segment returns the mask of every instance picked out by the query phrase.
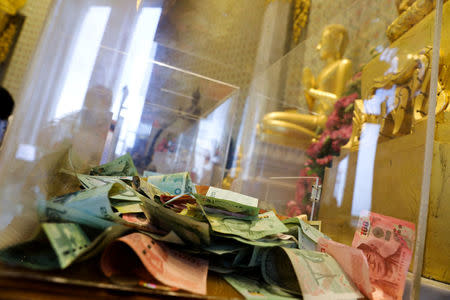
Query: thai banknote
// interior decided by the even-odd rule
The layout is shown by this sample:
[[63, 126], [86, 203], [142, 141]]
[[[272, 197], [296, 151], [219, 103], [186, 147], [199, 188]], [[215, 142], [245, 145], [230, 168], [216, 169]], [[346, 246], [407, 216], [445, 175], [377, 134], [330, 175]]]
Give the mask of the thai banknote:
[[253, 197], [248, 196], [235, 192], [214, 187], [210, 186], [206, 194], [206, 196], [212, 197], [214, 198], [223, 199], [239, 203], [248, 206], [254, 207], [258, 207], [258, 199]]
[[321, 237], [318, 241], [317, 250], [323, 252], [327, 253], [334, 258], [360, 291], [368, 298], [372, 300], [372, 293], [374, 290], [370, 281], [369, 272], [369, 266], [366, 258], [361, 250], [327, 239]]
[[405, 284], [406, 274], [410, 264], [412, 256], [415, 234], [415, 227], [413, 223], [367, 211], [363, 211], [360, 216], [357, 229], [352, 243], [352, 247], [362, 250], [368, 261], [370, 274], [370, 280], [375, 289], [373, 297], [377, 299], [402, 299]]
[[164, 174], [156, 172], [145, 170], [143, 172], [143, 177], [147, 178], [147, 177], [151, 176], [155, 176], [164, 175]]
[[103, 250], [105, 246], [115, 239], [119, 237], [130, 230], [122, 226], [112, 226], [103, 231], [90, 231], [89, 237], [85, 232], [80, 225], [72, 223], [42, 223], [39, 231], [32, 240], [15, 246], [0, 250], [0, 261], [12, 265], [41, 270], [63, 269], [74, 263], [94, 256]]
[[283, 223], [290, 229], [288, 234], [293, 234], [297, 231], [299, 249], [315, 250], [318, 241], [320, 237], [329, 238], [313, 226], [302, 220], [302, 218], [294, 217], [284, 220]]
[[232, 267], [236, 267], [245, 268], [250, 264], [250, 262], [252, 255], [253, 249], [248, 247], [243, 249], [242, 249], [237, 252], [232, 261]]
[[297, 299], [297, 297], [284, 293], [280, 290], [276, 290], [275, 287], [265, 284], [262, 282], [255, 279], [250, 279], [250, 278], [234, 274], [230, 275], [226, 275], [222, 277], [246, 299], [255, 300], [259, 299], [264, 300], [264, 299], [271, 300], [280, 300]]
[[327, 254], [322, 252], [299, 249], [276, 247], [267, 252], [262, 259], [262, 273], [264, 278], [269, 284], [273, 284], [297, 294], [301, 293], [304, 299], [356, 299], [363, 298], [363, 296], [346, 275], [334, 258]]
[[[253, 267], [260, 266], [262, 261], [262, 258], [267, 250], [268, 251], [273, 247], [259, 246], [254, 246], [253, 248], [253, 252], [249, 262], [248, 267]], [[289, 248], [296, 248], [297, 246], [296, 242], [290, 241], [280, 241], [283, 242], [275, 246], [277, 246]]]
[[[119, 273], [124, 269], [123, 262], [129, 262], [129, 267], [126, 272], [133, 272], [137, 274], [147, 273], [165, 285], [181, 289], [198, 294], [206, 295], [206, 284], [208, 268], [208, 260], [197, 258], [175, 250], [173, 250], [142, 233], [133, 233], [118, 239], [105, 249], [102, 255], [101, 262], [101, 267], [104, 274], [109, 277]], [[132, 252], [126, 250], [125, 246], [129, 247]], [[136, 259], [140, 261], [141, 265], [136, 263]]]
[[94, 228], [99, 229], [104, 229], [117, 224], [112, 221], [104, 219], [75, 208], [65, 206], [65, 205], [43, 199], [39, 199], [37, 206], [38, 215], [41, 222], [72, 222]]
[[233, 200], [221, 199], [210, 196], [206, 196], [198, 194], [193, 194], [199, 204], [205, 207], [220, 209], [230, 213], [235, 213], [247, 215], [254, 216], [258, 215], [259, 211], [258, 207], [251, 206], [240, 203]]
[[287, 227], [277, 218], [274, 212], [271, 211], [266, 213], [258, 215], [256, 219], [252, 220], [245, 220], [229, 217], [222, 215], [206, 214], [207, 218], [212, 230], [219, 233], [239, 236], [245, 239], [252, 240], [257, 240], [269, 235], [288, 231]]
[[187, 194], [196, 193], [196, 191], [188, 172], [179, 172], [181, 173], [176, 173], [164, 175], [159, 175], [151, 176], [147, 177], [147, 181], [155, 186], [161, 190], [161, 191], [169, 193], [173, 195]]
[[260, 266], [262, 261], [262, 258], [264, 254], [264, 252], [269, 250], [271, 248], [264, 247], [260, 247], [256, 246], [254, 247], [253, 248], [252, 255], [250, 259], [250, 261], [248, 265], [249, 267], [253, 267]]
[[151, 224], [168, 232], [172, 230], [185, 242], [199, 246], [202, 245], [210, 245], [210, 229], [208, 223], [198, 221], [186, 216], [180, 215], [169, 209], [164, 207], [153, 200], [148, 199], [143, 202], [143, 208], [145, 215], [151, 220]]
[[63, 205], [64, 207], [76, 209], [87, 214], [107, 220], [120, 220], [120, 217], [112, 211], [110, 200], [110, 195], [114, 190], [121, 191], [123, 187], [119, 183], [114, 183], [76, 192], [51, 199], [49, 202]]
[[157, 196], [165, 195], [169, 195], [169, 193], [167, 192], [162, 191], [161, 189], [149, 182], [148, 182], [142, 178], [137, 176], [133, 177], [133, 185], [135, 189], [145, 194], [148, 198], [153, 199]]
[[78, 224], [70, 223], [41, 223], [41, 230], [35, 238], [31, 241], [11, 247], [6, 249], [0, 250], [0, 260], [8, 264], [21, 266], [33, 269], [44, 270], [61, 268], [63, 269], [70, 265], [83, 250], [89, 246], [90, 240]]
[[116, 182], [119, 180], [131, 181], [133, 177], [131, 176], [99, 176], [83, 174], [63, 169], [59, 172], [71, 175], [78, 178], [83, 187], [87, 189], [107, 184]]
[[90, 172], [91, 175], [112, 176], [132, 176], [139, 175], [136, 168], [130, 155], [128, 153], [112, 161], [102, 165], [92, 168]]
[[263, 238], [255, 240], [250, 240], [243, 238], [239, 236], [222, 234], [217, 234], [217, 233], [214, 235], [234, 240], [247, 245], [259, 247], [266, 247], [285, 246], [292, 247], [297, 246], [296, 242], [292, 240], [284, 240], [277, 238], [271, 238], [270, 236]]
[[63, 170], [63, 172], [76, 176], [85, 189], [89, 189], [99, 187], [105, 185], [116, 183], [122, 187], [115, 187], [111, 190], [109, 195], [111, 199], [127, 201], [141, 201], [141, 195], [139, 194], [130, 187], [123, 181], [132, 181], [133, 177], [131, 176], [95, 176], [91, 175], [81, 174], [75, 172]]
[[268, 285], [275, 286], [285, 291], [295, 295], [301, 295], [301, 291], [300, 286], [295, 273], [292, 263], [284, 250], [280, 247], [274, 247], [267, 251], [263, 251], [261, 259], [261, 273], [264, 280]]

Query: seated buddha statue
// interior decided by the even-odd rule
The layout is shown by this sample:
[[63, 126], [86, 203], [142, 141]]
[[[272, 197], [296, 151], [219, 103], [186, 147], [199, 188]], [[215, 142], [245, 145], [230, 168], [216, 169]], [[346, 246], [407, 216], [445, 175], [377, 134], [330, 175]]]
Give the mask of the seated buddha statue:
[[303, 71], [302, 81], [304, 89], [304, 93], [310, 114], [302, 114], [295, 110], [280, 112], [273, 112], [265, 115], [259, 127], [260, 133], [264, 141], [279, 143], [306, 149], [317, 136], [318, 129], [324, 128], [328, 116], [332, 111], [335, 103], [343, 94], [347, 83], [353, 74], [352, 64], [350, 60], [343, 58], [343, 54], [349, 41], [347, 30], [341, 25], [337, 24], [328, 25], [322, 32], [321, 39], [316, 48], [320, 54], [320, 59], [325, 62], [325, 65], [315, 79], [310, 69], [306, 67]]

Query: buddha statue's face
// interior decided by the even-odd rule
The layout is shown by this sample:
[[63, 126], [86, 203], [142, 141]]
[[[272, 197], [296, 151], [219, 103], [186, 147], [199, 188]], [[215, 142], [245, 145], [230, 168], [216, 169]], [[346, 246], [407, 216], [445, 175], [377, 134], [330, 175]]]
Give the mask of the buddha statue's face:
[[339, 50], [338, 50], [340, 45], [338, 45], [339, 43], [336, 38], [329, 29], [325, 29], [322, 34], [321, 39], [319, 43], [316, 48], [319, 52], [321, 60], [337, 59], [340, 55]]

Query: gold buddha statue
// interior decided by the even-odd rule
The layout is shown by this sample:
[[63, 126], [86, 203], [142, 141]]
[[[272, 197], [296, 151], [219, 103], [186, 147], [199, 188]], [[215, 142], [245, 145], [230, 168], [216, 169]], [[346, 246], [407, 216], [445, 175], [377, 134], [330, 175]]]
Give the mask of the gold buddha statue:
[[350, 60], [343, 58], [343, 54], [345, 50], [349, 40], [347, 31], [344, 26], [337, 24], [333, 24], [327, 26], [322, 33], [321, 39], [316, 49], [319, 51], [321, 60], [325, 62], [325, 66], [315, 79], [310, 69], [306, 67], [303, 71], [302, 81], [304, 88], [304, 92], [310, 114], [302, 114], [296, 111], [273, 112], [265, 115], [259, 128], [262, 139], [271, 142], [280, 143], [305, 149], [310, 145], [313, 139], [317, 137], [317, 129], [324, 128], [328, 116], [332, 111], [335, 103], [342, 95], [345, 89], [346, 84], [351, 77], [353, 72], [352, 64]]

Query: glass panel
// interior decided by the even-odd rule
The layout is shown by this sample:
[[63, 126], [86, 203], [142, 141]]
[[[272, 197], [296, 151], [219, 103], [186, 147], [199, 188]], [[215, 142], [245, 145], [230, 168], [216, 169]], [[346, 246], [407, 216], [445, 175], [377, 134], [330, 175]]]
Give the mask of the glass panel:
[[36, 223], [35, 200], [38, 195], [49, 198], [77, 190], [79, 184], [59, 172], [68, 170], [86, 172], [92, 167], [130, 153], [140, 174], [146, 171], [169, 173], [189, 171], [195, 184], [220, 186], [223, 179], [233, 121], [239, 94], [239, 88], [165, 63], [163, 58], [168, 54], [189, 56], [153, 42], [162, 9], [159, 1], [144, 1], [137, 11], [135, 1], [62, 1], [54, 7], [23, 91], [23, 98], [15, 110], [14, 120], [8, 129], [0, 159], [3, 167], [0, 171], [0, 212], [1, 248], [33, 236]]
[[[276, 211], [280, 219], [305, 214], [310, 223], [337, 242], [352, 245], [361, 213], [366, 210], [404, 220], [417, 225], [424, 163], [430, 81], [433, 73], [439, 76], [429, 214], [423, 276], [446, 283], [450, 282], [448, 247], [450, 234], [446, 221], [449, 213], [446, 166], [449, 140], [448, 95], [450, 54], [450, 3], [445, 3], [439, 68], [431, 69], [434, 20], [433, 1], [373, 1], [369, 4], [354, 0], [325, 1], [237, 0], [218, 1], [202, 0], [101, 0], [64, 1], [53, 2], [47, 21], [19, 96], [12, 122], [1, 120], [0, 126], [8, 126], [0, 155], [0, 249], [28, 240], [35, 235], [39, 223], [36, 206], [39, 199], [49, 198], [80, 190], [79, 180], [67, 174], [74, 171], [86, 173], [93, 167], [129, 153], [139, 173], [149, 172], [170, 173], [189, 171], [194, 184], [227, 188], [259, 199], [259, 208]], [[125, 290], [137, 289], [113, 284], [98, 271], [90, 273], [89, 261], [63, 272], [43, 273], [0, 266], [0, 275], [60, 282], [70, 279], [71, 283]], [[368, 244], [364, 249], [372, 259], [371, 266], [381, 281], [390, 278], [404, 248], [413, 244], [399, 242], [396, 233], [383, 229], [378, 236], [392, 242], [388, 248]], [[235, 256], [243, 261], [262, 247], [246, 247]], [[29, 0], [31, 9], [41, 0]], [[226, 253], [224, 261], [235, 254]]]
[[[317, 23], [310, 23], [304, 40], [283, 57], [257, 76], [252, 82], [240, 141], [242, 170], [232, 186], [233, 190], [265, 199], [265, 209], [275, 209], [282, 215], [311, 214], [313, 204], [309, 193], [302, 192], [305, 188], [304, 176], [319, 176], [323, 191], [312, 219], [322, 220], [322, 231], [334, 240], [351, 246], [361, 211], [367, 210], [408, 221], [417, 225], [421, 190], [426, 131], [426, 112], [429, 90], [434, 23], [434, 10], [415, 26], [397, 25], [402, 22], [392, 1], [382, 1], [363, 7], [357, 2], [337, 10], [327, 6], [312, 6], [309, 22], [316, 19]], [[443, 261], [430, 254], [426, 254], [423, 275], [446, 282], [450, 279], [437, 265], [443, 265]], [[441, 249], [436, 243], [432, 247], [429, 242], [435, 238], [441, 242], [446, 233], [446, 226], [436, 227], [436, 219], [430, 220], [427, 235], [427, 253]], [[433, 171], [430, 208], [442, 207], [435, 202], [441, 192], [439, 171]], [[435, 143], [434, 170], [442, 164], [436, 156], [439, 146]], [[277, 189], [279, 178], [300, 178], [285, 180], [282, 192]], [[437, 119], [444, 123], [445, 112], [438, 112]], [[444, 19], [450, 5], [444, 4]], [[446, 65], [441, 62], [441, 78]], [[438, 121], [436, 130], [443, 130]], [[441, 104], [441, 110], [445, 111], [446, 104]]]

